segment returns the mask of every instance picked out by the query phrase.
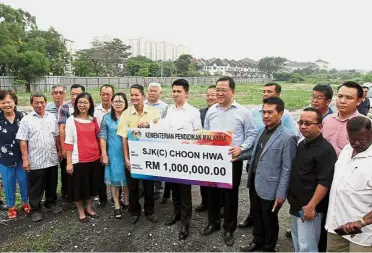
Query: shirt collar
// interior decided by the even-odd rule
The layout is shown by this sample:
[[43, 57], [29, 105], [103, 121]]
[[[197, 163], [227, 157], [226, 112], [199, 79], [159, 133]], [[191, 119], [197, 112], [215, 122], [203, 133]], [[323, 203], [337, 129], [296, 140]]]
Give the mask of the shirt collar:
[[305, 147], [310, 147], [311, 145], [320, 141], [323, 140], [323, 137], [321, 133], [320, 135], [313, 139], [309, 141], [308, 142], [306, 138], [305, 137], [304, 143]]
[[[372, 157], [372, 145], [370, 145], [368, 149], [360, 153], [359, 153], [355, 156], [352, 158], [363, 158]], [[348, 146], [351, 152], [350, 156], [350, 158], [354, 150], [349, 143]]]
[[344, 122], [342, 121], [346, 121], [352, 118], [359, 116], [361, 114], [357, 111], [359, 110], [355, 110], [355, 112], [346, 119], [342, 120], [339, 118], [339, 114], [338, 112], [333, 114], [332, 113], [332, 117], [338, 120]]
[[33, 116], [40, 117], [38, 118], [43, 118], [47, 116], [48, 116], [49, 112], [45, 111], [44, 116], [42, 117], [37, 113], [35, 113], [37, 112], [33, 110], [30, 114]]
[[[130, 115], [134, 115], [135, 114], [139, 115], [134, 106], [133, 104], [130, 108]], [[143, 113], [148, 113], [148, 106], [145, 105], [143, 109]]]
[[112, 109], [110, 107], [108, 111], [107, 109], [107, 111], [103, 108], [102, 103], [98, 105], [96, 105], [98, 106], [94, 109], [99, 110], [106, 112], [108, 112]]
[[159, 105], [163, 103], [162, 102], [161, 100], [158, 100], [156, 103], [152, 104], [147, 100], [145, 100], [145, 104], [151, 106]]
[[186, 101], [184, 105], [180, 108], [177, 108], [176, 104], [173, 105], [174, 109], [177, 110], [187, 110], [188, 106], [189, 108], [190, 106], [187, 101]]
[[269, 130], [267, 126], [265, 126], [265, 131], [269, 132], [267, 133], [271, 133], [275, 132], [275, 130], [281, 125], [281, 121], [278, 125], [270, 129]]
[[[233, 102], [229, 108], [223, 110], [228, 110], [232, 107], [236, 107], [235, 108], [239, 105], [234, 98]], [[216, 107], [223, 109], [218, 102], [216, 105]]]

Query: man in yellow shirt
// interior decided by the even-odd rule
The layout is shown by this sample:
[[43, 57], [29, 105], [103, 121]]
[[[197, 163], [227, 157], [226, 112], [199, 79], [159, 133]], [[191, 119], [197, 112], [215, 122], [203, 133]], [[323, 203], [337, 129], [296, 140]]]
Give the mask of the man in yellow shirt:
[[[134, 224], [138, 221], [141, 214], [141, 206], [139, 202], [139, 180], [131, 177], [131, 173], [130, 171], [131, 167], [128, 142], [128, 128], [150, 128], [150, 124], [156, 124], [160, 118], [160, 114], [158, 110], [144, 105], [145, 98], [144, 87], [138, 84], [135, 84], [130, 87], [130, 97], [131, 107], [124, 111], [120, 119], [118, 126], [117, 134], [123, 138], [123, 146], [127, 179], [129, 191], [129, 205], [128, 209], [132, 216], [131, 223]], [[158, 221], [154, 215], [154, 188], [153, 181], [148, 180], [144, 180], [144, 196], [145, 200], [144, 205], [144, 210], [148, 220], [154, 223]]]

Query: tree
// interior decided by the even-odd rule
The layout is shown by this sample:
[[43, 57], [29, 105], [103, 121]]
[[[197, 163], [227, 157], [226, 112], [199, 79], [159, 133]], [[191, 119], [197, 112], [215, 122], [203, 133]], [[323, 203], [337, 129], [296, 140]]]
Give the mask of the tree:
[[280, 57], [267, 57], [260, 59], [257, 65], [259, 70], [262, 72], [264, 72], [268, 78], [272, 78], [274, 74], [284, 70], [286, 61], [288, 61], [284, 58]]
[[78, 51], [73, 64], [74, 68], [78, 67], [77, 71], [75, 68], [75, 74], [79, 75], [89, 73], [86, 71], [90, 70], [94, 72], [97, 76], [101, 74], [108, 76], [117, 76], [121, 74], [121, 68], [119, 68], [119, 65], [124, 64], [129, 55], [128, 51], [130, 47], [124, 44], [120, 39], [114, 38], [113, 40], [108, 42], [104, 42], [97, 40], [93, 40], [91, 48]]
[[187, 76], [188, 72], [190, 69], [190, 65], [192, 62], [193, 57], [192, 56], [188, 54], [186, 54], [179, 56], [179, 57], [175, 62], [175, 66], [177, 71], [177, 75], [182, 77], [183, 76]]
[[18, 79], [25, 80], [27, 83], [26, 88], [26, 92], [30, 92], [30, 86], [32, 82], [36, 80], [40, 77], [48, 74], [50, 68], [49, 64], [50, 64], [48, 59], [43, 53], [36, 51], [26, 51], [19, 54], [17, 65], [18, 69], [16, 75]]

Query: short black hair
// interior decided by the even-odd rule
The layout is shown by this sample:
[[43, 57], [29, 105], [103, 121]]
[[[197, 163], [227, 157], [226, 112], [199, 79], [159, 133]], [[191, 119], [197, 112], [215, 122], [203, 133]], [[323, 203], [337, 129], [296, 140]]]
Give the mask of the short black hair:
[[216, 89], [216, 85], [210, 85], [207, 89], [207, 90], [212, 89]]
[[138, 89], [140, 91], [141, 95], [145, 96], [143, 95], [145, 95], [144, 90], [144, 86], [143, 86], [139, 84], [134, 84], [130, 86], [130, 89]]
[[276, 109], [280, 114], [280, 112], [284, 112], [285, 107], [285, 103], [284, 102], [281, 98], [277, 97], [270, 97], [268, 98], [267, 98], [263, 100], [263, 104], [264, 104], [276, 105]]
[[14, 101], [15, 105], [18, 105], [18, 98], [15, 92], [11, 90], [0, 90], [0, 100], [3, 100], [9, 95], [12, 100]]
[[268, 82], [270, 83], [266, 83], [264, 86], [264, 87], [275, 86], [275, 92], [279, 94], [280, 94], [282, 89], [281, 87], [282, 86], [277, 83], [273, 82]]
[[70, 91], [73, 89], [75, 89], [80, 88], [82, 92], [85, 92], [85, 87], [83, 85], [77, 84], [73, 84], [72, 86], [71, 84]]
[[231, 90], [235, 90], [236, 84], [235, 86], [235, 82], [233, 78], [228, 76], [224, 76], [220, 78], [216, 81], [216, 84], [221, 81], [227, 81], [229, 82], [229, 86]]
[[100, 93], [102, 90], [102, 88], [111, 88], [113, 93], [115, 93], [114, 87], [113, 86], [109, 84], [104, 84], [106, 85], [102, 85], [100, 88]]
[[[128, 101], [126, 96], [125, 93], [121, 92], [117, 92], [119, 93], [116, 93], [112, 96], [111, 101], [112, 103], [114, 99], [117, 96], [121, 96], [125, 102], [125, 106], [124, 109], [125, 111], [128, 107]], [[115, 112], [113, 107], [113, 103], [111, 106], [111, 117], [113, 121], [117, 121], [116, 113]]]
[[351, 118], [347, 123], [347, 132], [350, 133], [355, 133], [359, 132], [363, 129], [365, 129], [369, 131], [371, 131], [371, 120], [368, 118], [364, 116], [356, 116], [358, 117]]
[[187, 92], [189, 91], [189, 84], [187, 80], [185, 79], [179, 79], [175, 80], [172, 84], [172, 89], [174, 85], [175, 86], [182, 86], [186, 93]]
[[33, 99], [36, 97], [43, 97], [45, 102], [47, 102], [47, 99], [45, 95], [44, 94], [39, 92], [34, 92], [36, 93], [32, 93], [30, 96], [30, 104], [34, 103], [33, 102]]
[[77, 107], [79, 99], [83, 98], [87, 98], [89, 102], [90, 106], [88, 111], [88, 115], [92, 117], [94, 117], [94, 104], [93, 99], [90, 93], [86, 92], [82, 92], [76, 97], [74, 105], [74, 110], [73, 114], [74, 118], [75, 116], [76, 118], [79, 113], [78, 106]]
[[317, 84], [317, 85], [313, 87], [313, 91], [315, 91], [322, 92], [327, 99], [332, 99], [333, 97], [333, 91], [332, 87], [328, 84]]
[[349, 88], [353, 88], [357, 90], [357, 98], [362, 98], [363, 96], [363, 90], [361, 86], [356, 82], [351, 81], [347, 81], [343, 83], [339, 86], [337, 91], [339, 91], [340, 88], [344, 86]]
[[365, 89], [369, 90], [369, 87], [367, 86], [362, 86], [362, 89]]
[[318, 124], [322, 124], [323, 118], [323, 116], [321, 112], [317, 109], [313, 107], [308, 107], [306, 108], [302, 111], [307, 112], [312, 112], [316, 113], [317, 117], [315, 118], [317, 118], [317, 122]]

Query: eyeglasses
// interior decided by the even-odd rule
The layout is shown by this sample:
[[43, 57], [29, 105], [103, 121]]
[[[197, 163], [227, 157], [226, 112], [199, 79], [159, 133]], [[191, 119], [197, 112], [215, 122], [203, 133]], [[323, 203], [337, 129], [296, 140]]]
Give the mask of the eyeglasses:
[[304, 125], [307, 127], [313, 125], [319, 125], [320, 123], [305, 121], [304, 121], [301, 120], [297, 122], [299, 126]]
[[59, 95], [58, 94], [60, 95], [64, 95], [66, 93], [63, 91], [53, 91], [54, 96], [55, 95]]
[[76, 104], [83, 105], [89, 105], [91, 103], [87, 102], [79, 102]]
[[124, 101], [113, 101], [113, 104], [119, 104], [117, 105], [121, 104], [124, 104], [126, 102]]

